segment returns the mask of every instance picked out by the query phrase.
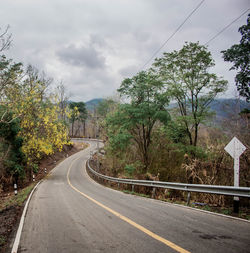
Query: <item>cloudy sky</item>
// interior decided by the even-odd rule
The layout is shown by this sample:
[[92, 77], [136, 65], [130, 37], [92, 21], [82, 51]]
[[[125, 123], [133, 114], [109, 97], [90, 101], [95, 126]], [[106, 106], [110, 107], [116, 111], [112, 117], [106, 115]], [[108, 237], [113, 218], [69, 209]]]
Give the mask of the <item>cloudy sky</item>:
[[[71, 94], [71, 100], [80, 101], [87, 101], [93, 98], [105, 97], [113, 95], [125, 77], [131, 77], [141, 70], [143, 66], [202, 0], [63, 0], [1, 0], [0, 9], [0, 26], [3, 30], [9, 23], [10, 31], [13, 35], [13, 41], [11, 49], [4, 54], [16, 61], [22, 61], [25, 65], [31, 64], [54, 79], [54, 85], [62, 82]], [[160, 57], [164, 51], [169, 52], [180, 49], [186, 41], [199, 42], [203, 45], [223, 28], [250, 8], [250, 0], [206, 0], [166, 45], [156, 56]], [[225, 96], [229, 97], [234, 95], [234, 72], [228, 70], [232, 64], [223, 62], [220, 51], [229, 48], [232, 44], [239, 43], [240, 37], [238, 29], [241, 25], [246, 24], [247, 14], [246, 13], [209, 44], [208, 48], [212, 53], [216, 66], [213, 71], [229, 81], [229, 89]], [[150, 67], [152, 60], [146, 67]]]

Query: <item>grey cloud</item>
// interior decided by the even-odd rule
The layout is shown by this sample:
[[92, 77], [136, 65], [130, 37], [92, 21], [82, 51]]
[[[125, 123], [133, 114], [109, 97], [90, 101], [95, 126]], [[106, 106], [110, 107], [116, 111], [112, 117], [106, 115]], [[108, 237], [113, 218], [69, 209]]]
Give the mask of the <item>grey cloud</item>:
[[102, 36], [100, 36], [97, 34], [91, 34], [90, 37], [90, 42], [93, 46], [94, 45], [98, 46], [102, 48], [107, 46], [107, 44], [105, 40]]
[[[177, 28], [200, 1], [196, 0], [178, 0], [174, 1], [166, 0], [149, 1], [141, 0], [131, 1], [117, 0], [73, 0], [69, 1], [53, 0], [20, 0], [18, 1], [1, 1], [0, 16], [0, 28], [10, 24], [13, 35], [13, 45], [9, 51], [5, 52], [7, 56], [25, 64], [30, 63], [44, 71], [55, 80], [62, 80], [77, 99], [85, 101], [90, 98], [111, 94], [117, 89], [123, 79], [135, 75]], [[199, 41], [202, 45], [249, 7], [249, 0], [211, 0], [204, 2], [201, 6], [155, 57], [160, 57], [164, 51], [170, 52], [181, 48], [185, 41]], [[238, 30], [239, 26], [246, 23], [247, 14], [234, 23], [208, 46], [216, 62], [216, 73], [223, 76], [231, 82], [231, 87], [235, 87], [233, 75], [229, 70], [229, 66], [223, 61], [220, 51], [229, 48], [232, 44], [239, 43], [240, 37]], [[154, 59], [145, 68], [149, 68]]]
[[124, 78], [130, 78], [137, 73], [134, 71], [138, 70], [138, 66], [133, 65], [135, 66], [133, 66], [132, 65], [122, 68], [119, 70], [119, 74]]
[[58, 51], [57, 50], [57, 54], [62, 61], [75, 66], [84, 66], [86, 67], [95, 69], [100, 68], [104, 68], [105, 66], [105, 59], [96, 49], [91, 46], [87, 47], [83, 46], [78, 48], [74, 45], [70, 45], [70, 46], [63, 48]]

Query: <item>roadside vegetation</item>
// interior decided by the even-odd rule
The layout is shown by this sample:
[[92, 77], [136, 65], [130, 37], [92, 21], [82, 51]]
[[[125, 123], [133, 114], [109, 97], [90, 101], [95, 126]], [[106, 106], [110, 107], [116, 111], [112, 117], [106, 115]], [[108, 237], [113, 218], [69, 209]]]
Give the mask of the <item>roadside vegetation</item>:
[[17, 195], [11, 194], [8, 195], [3, 198], [0, 205], [0, 212], [12, 206], [17, 206], [22, 207], [23, 203], [27, 198], [29, 194], [33, 188], [34, 187], [34, 183], [20, 190]]
[[73, 113], [81, 115], [75, 105], [73, 109], [67, 101], [64, 88], [62, 84], [57, 87], [57, 89], [52, 89], [53, 80], [41, 72], [31, 65], [25, 68], [22, 63], [16, 63], [11, 59], [7, 59], [3, 52], [9, 49], [11, 42], [11, 35], [7, 26], [5, 33], [0, 35], [0, 72], [0, 193], [13, 189], [14, 182], [20, 186], [25, 185], [32, 180], [33, 174], [39, 173], [39, 165], [41, 160], [63, 150], [65, 146], [71, 146], [69, 135], [69, 129], [70, 117]]
[[[228, 117], [219, 123], [215, 121], [215, 115], [210, 109], [211, 104], [217, 96], [222, 94], [227, 88], [227, 81], [212, 72], [214, 64], [211, 54], [206, 47], [197, 43], [187, 43], [178, 51], [164, 53], [162, 57], [157, 59], [148, 70], [140, 72], [133, 77], [125, 79], [118, 90], [118, 99], [110, 98], [102, 101], [97, 109], [101, 134], [105, 144], [104, 150], [105, 156], [101, 156], [95, 161], [101, 163], [96, 167], [104, 174], [116, 177], [154, 180], [189, 183], [216, 185], [233, 185], [233, 160], [224, 149], [233, 136], [237, 136], [247, 149], [240, 158], [240, 187], [250, 187], [250, 161], [249, 108], [241, 111], [231, 111], [232, 116]], [[199, 202], [223, 208], [232, 206], [232, 197], [196, 193], [192, 193], [191, 198], [193, 203]], [[240, 93], [248, 100], [249, 81], [239, 79], [240, 71], [244, 76], [249, 74], [249, 62], [247, 59], [238, 71], [236, 83], [239, 90], [246, 89]], [[158, 190], [157, 198], [162, 199], [186, 201], [186, 193], [172, 190], [164, 191]], [[240, 43], [249, 48], [250, 39], [249, 32], [249, 17], [247, 25], [240, 29], [243, 37]], [[245, 216], [249, 215], [249, 209], [250, 203], [248, 199], [241, 199], [241, 206], [247, 210]], [[147, 189], [138, 189], [138, 194], [150, 195]], [[235, 59], [237, 52], [241, 53], [241, 49], [234, 53]], [[228, 55], [232, 51], [222, 52]], [[244, 82], [241, 86], [240, 81]]]

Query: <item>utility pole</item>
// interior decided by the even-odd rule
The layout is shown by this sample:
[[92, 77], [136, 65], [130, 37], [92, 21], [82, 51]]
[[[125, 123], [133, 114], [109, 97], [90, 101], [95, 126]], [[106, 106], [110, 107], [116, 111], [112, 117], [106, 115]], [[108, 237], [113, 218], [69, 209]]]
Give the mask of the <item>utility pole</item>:
[[97, 125], [96, 123], [97, 129], [97, 170], [99, 173], [99, 128], [98, 121], [98, 117], [96, 118], [97, 120]]
[[99, 130], [98, 117], [96, 111], [96, 107], [94, 110], [94, 116], [96, 124], [95, 125], [95, 135], [97, 143], [97, 170], [99, 173], [99, 166], [100, 168], [99, 163]]

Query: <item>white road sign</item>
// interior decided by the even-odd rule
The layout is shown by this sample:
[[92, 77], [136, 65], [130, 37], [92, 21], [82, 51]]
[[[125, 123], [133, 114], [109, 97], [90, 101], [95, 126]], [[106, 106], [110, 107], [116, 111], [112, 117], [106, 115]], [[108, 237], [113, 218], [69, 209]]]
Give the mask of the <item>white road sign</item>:
[[[235, 136], [228, 144], [224, 149], [231, 155], [234, 160], [234, 187], [239, 187], [239, 171], [240, 163], [239, 165], [240, 160], [239, 158], [241, 154], [245, 151], [246, 148]], [[238, 197], [234, 197], [235, 202], [236, 201], [239, 201], [239, 199]]]
[[232, 156], [232, 158], [236, 159], [240, 157], [240, 156], [246, 149], [246, 148], [235, 136], [228, 144], [224, 149]]
[[[235, 136], [228, 144], [224, 149], [229, 153], [234, 160], [234, 187], [239, 187], [239, 176], [240, 160], [240, 156], [246, 149], [246, 148]], [[234, 196], [234, 208], [235, 212], [239, 212], [239, 201], [239, 197]], [[238, 204], [236, 204], [237, 202]]]

